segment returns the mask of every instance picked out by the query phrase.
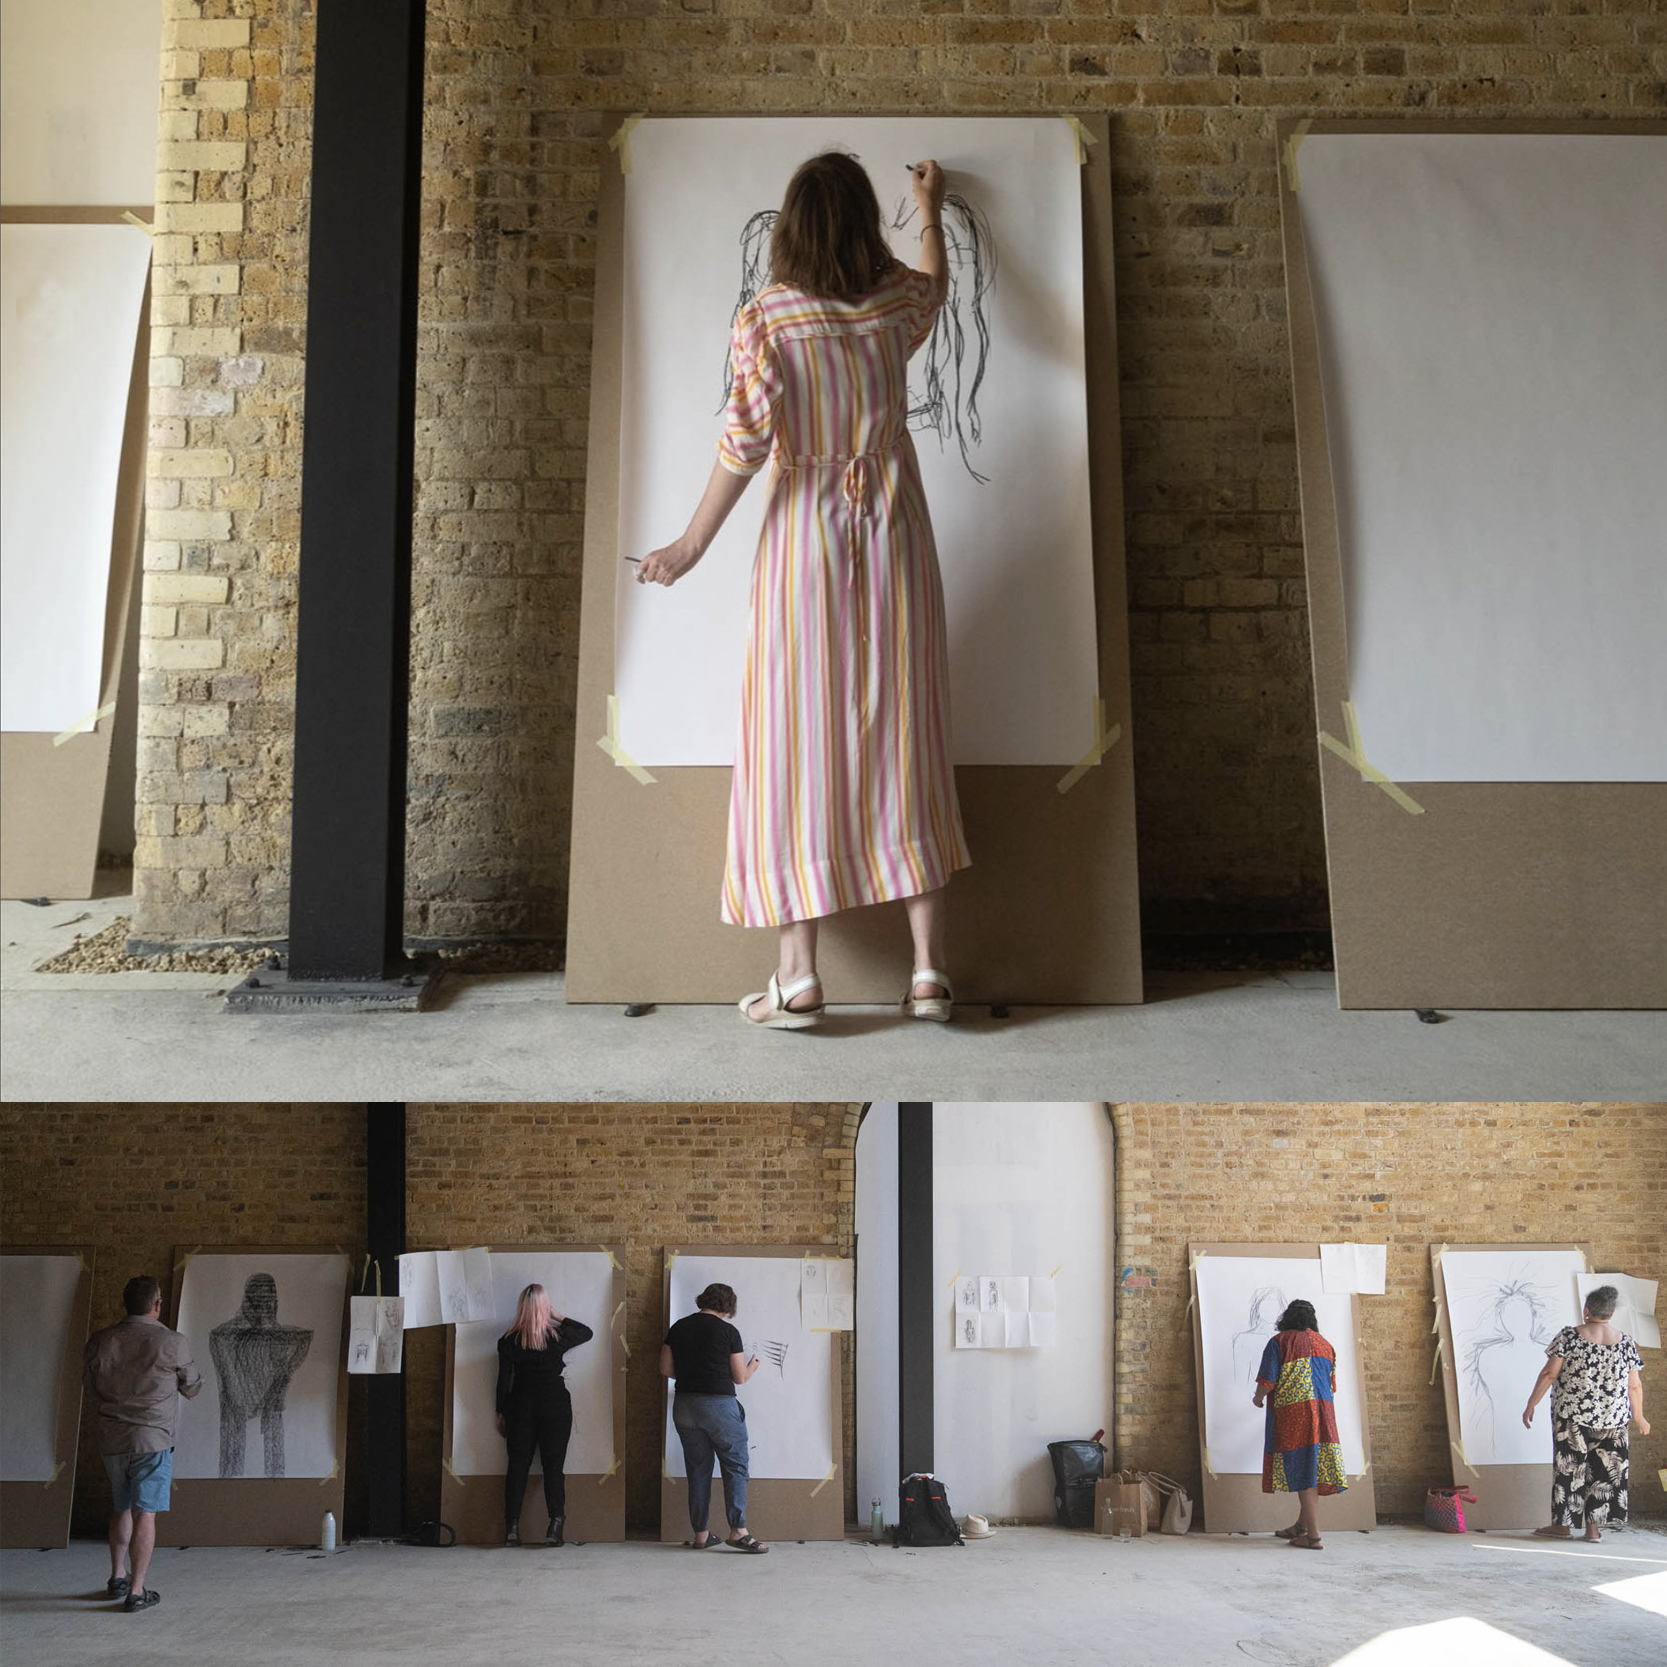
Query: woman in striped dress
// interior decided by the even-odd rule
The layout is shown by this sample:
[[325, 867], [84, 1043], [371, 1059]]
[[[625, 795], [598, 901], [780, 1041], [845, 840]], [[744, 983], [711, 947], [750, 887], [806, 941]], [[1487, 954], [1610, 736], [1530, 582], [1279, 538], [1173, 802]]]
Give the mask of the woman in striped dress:
[[948, 1019], [952, 994], [944, 968], [945, 881], [968, 862], [951, 767], [946, 625], [935, 545], [908, 423], [907, 360], [928, 338], [948, 280], [941, 220], [945, 178], [935, 161], [910, 167], [922, 224], [918, 271], [891, 256], [872, 185], [855, 157], [830, 152], [807, 161], [791, 179], [772, 238], [772, 283], [736, 315], [731, 348], [732, 384], [725, 427], [711, 479], [685, 534], [640, 562], [638, 581], [672, 585], [699, 561], [754, 474], [774, 457], [755, 571], [720, 916], [728, 923], [779, 928], [779, 963], [766, 991], [742, 999], [748, 1021], [773, 1028], [808, 1028], [825, 1011], [815, 960], [818, 919], [847, 908], [904, 899], [914, 946], [914, 973], [904, 1004], [920, 1019]]
[[1323, 1550], [1317, 1519], [1317, 1497], [1346, 1491], [1347, 1485], [1334, 1405], [1336, 1359], [1334, 1349], [1318, 1331], [1314, 1306], [1301, 1299], [1290, 1302], [1277, 1322], [1277, 1334], [1267, 1343], [1258, 1372], [1254, 1405], [1267, 1407], [1262, 1488], [1264, 1492], [1294, 1492], [1299, 1498], [1299, 1521], [1277, 1533], [1294, 1548]]

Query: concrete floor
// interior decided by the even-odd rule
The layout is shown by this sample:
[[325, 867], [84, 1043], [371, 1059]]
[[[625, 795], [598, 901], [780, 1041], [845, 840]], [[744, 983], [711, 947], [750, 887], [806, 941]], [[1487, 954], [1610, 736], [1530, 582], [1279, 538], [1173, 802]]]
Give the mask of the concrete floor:
[[1154, 1536], [1127, 1544], [1052, 1529], [1009, 1529], [966, 1549], [907, 1553], [860, 1544], [779, 1545], [763, 1560], [640, 1543], [554, 1552], [352, 1546], [334, 1554], [206, 1548], [157, 1552], [151, 1581], [164, 1596], [156, 1610], [129, 1617], [101, 1600], [108, 1555], [99, 1543], [76, 1543], [68, 1551], [0, 1553], [7, 1667], [208, 1662], [220, 1667], [302, 1667], [313, 1662], [561, 1662], [571, 1667], [710, 1658], [755, 1667], [894, 1662], [1108, 1667], [1335, 1667], [1555, 1667], [1642, 1667], [1667, 1660], [1667, 1534], [1634, 1530], [1592, 1546], [1552, 1547], [1519, 1535], [1438, 1536], [1421, 1528], [1330, 1535], [1322, 1554], [1294, 1553], [1272, 1537]]
[[1667, 1080], [1667, 1016], [1659, 1012], [1455, 1012], [1431, 1027], [1406, 1012], [1339, 1012], [1330, 974], [1161, 974], [1150, 977], [1143, 1008], [1015, 1008], [1006, 1021], [966, 1008], [949, 1028], [902, 1021], [891, 1009], [840, 1006], [820, 1029], [806, 1033], [749, 1032], [731, 1007], [666, 1007], [629, 1021], [618, 1007], [566, 1006], [559, 973], [448, 979], [438, 1009], [422, 1015], [226, 1015], [219, 997], [236, 979], [204, 974], [40, 975], [35, 963], [131, 909], [130, 900], [114, 896], [89, 903], [0, 904], [0, 1014], [6, 1034], [2, 1096], [8, 1100], [617, 1100], [1108, 1099], [1229, 1100], [1634, 1099], [1659, 1097]]

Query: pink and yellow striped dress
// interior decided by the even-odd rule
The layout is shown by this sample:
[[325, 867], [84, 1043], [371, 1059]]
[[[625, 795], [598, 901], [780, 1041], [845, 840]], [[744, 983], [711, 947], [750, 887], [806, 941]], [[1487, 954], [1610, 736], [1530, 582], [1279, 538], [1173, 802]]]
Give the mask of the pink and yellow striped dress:
[[937, 555], [913, 444], [907, 428], [907, 360], [930, 333], [934, 312], [929, 278], [900, 266], [856, 304], [822, 299], [786, 285], [767, 288], [737, 316], [732, 347], [733, 381], [719, 460], [735, 473], [752, 474], [774, 457], [754, 575], [721, 911], [724, 922], [750, 926], [779, 925], [933, 890], [968, 862], [951, 765], [946, 627]]

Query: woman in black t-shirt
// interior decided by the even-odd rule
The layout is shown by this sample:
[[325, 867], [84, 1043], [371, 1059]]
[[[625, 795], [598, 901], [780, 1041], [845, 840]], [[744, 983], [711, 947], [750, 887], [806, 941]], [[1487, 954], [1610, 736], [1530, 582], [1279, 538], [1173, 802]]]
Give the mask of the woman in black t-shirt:
[[726, 1543], [730, 1548], [758, 1555], [770, 1549], [747, 1533], [745, 1523], [748, 1470], [748, 1443], [744, 1411], [735, 1388], [749, 1381], [759, 1367], [758, 1357], [744, 1358], [741, 1334], [730, 1322], [738, 1306], [735, 1290], [714, 1282], [697, 1299], [698, 1312], [674, 1323], [661, 1349], [660, 1374], [677, 1382], [672, 1414], [685, 1457], [693, 1548], [704, 1549], [713, 1542], [707, 1528], [711, 1502], [712, 1465], [716, 1456], [722, 1478], [729, 1531]]
[[562, 1372], [566, 1352], [592, 1339], [592, 1328], [554, 1312], [542, 1284], [528, 1285], [520, 1295], [513, 1325], [498, 1341], [497, 1428], [509, 1444], [505, 1490], [506, 1545], [520, 1545], [519, 1521], [535, 1449], [542, 1463], [544, 1491], [549, 1515], [547, 1543], [559, 1547], [564, 1544], [565, 1496], [564, 1466], [573, 1423], [572, 1403]]

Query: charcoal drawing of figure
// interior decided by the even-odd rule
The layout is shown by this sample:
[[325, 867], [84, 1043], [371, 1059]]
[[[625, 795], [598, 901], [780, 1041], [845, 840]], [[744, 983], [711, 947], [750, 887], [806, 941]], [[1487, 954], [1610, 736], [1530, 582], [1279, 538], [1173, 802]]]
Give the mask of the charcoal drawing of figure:
[[[936, 433], [941, 444], [954, 440], [968, 474], [980, 485], [989, 480], [972, 461], [982, 439], [982, 421], [977, 400], [989, 365], [991, 342], [989, 303], [996, 267], [994, 239], [986, 216], [962, 195], [951, 191], [943, 201], [943, 227], [948, 264], [948, 290], [927, 342], [910, 367], [907, 424], [912, 431]], [[741, 256], [740, 288], [730, 322], [732, 328], [744, 308], [770, 283], [770, 242], [778, 211], [764, 209], [749, 216], [738, 239]], [[889, 220], [889, 231], [904, 231], [919, 212], [912, 200], [901, 198]], [[727, 353], [718, 411], [725, 409], [734, 373]]]
[[1466, 1447], [1477, 1446], [1479, 1455], [1492, 1455], [1498, 1407], [1509, 1406], [1525, 1375], [1530, 1382], [1559, 1327], [1553, 1317], [1552, 1292], [1523, 1275], [1498, 1280], [1481, 1290], [1465, 1293], [1475, 1306], [1475, 1316], [1458, 1339], [1462, 1371], [1476, 1417], [1476, 1427], [1466, 1435]]
[[1277, 1320], [1287, 1304], [1283, 1289], [1266, 1285], [1256, 1289], [1252, 1295], [1245, 1329], [1235, 1334], [1232, 1345], [1234, 1381], [1254, 1384], [1264, 1348], [1277, 1329]]
[[277, 1281], [268, 1273], [254, 1273], [246, 1280], [241, 1308], [236, 1316], [211, 1330], [210, 1355], [219, 1380], [220, 1420], [219, 1474], [223, 1478], [240, 1478], [244, 1473], [247, 1422], [259, 1416], [263, 1441], [263, 1474], [270, 1479], [285, 1476], [284, 1411], [290, 1383], [308, 1354], [314, 1335], [313, 1329], [279, 1324]]

